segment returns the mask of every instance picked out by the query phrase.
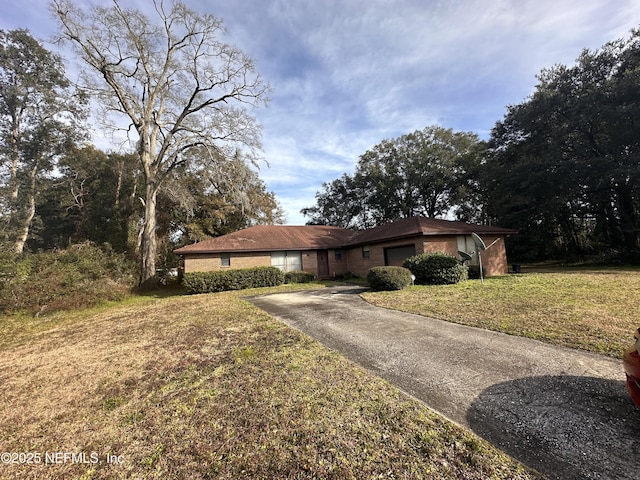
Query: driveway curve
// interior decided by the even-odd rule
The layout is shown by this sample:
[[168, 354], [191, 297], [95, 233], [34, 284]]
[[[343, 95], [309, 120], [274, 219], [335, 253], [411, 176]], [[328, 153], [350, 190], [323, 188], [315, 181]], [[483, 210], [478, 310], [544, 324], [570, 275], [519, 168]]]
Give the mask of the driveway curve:
[[289, 325], [307, 334], [385, 379], [450, 419], [469, 428], [515, 458], [551, 478], [566, 479], [636, 479], [640, 462], [640, 413], [629, 399], [624, 386], [624, 372], [620, 361], [603, 356], [546, 344], [538, 341], [460, 325], [426, 317], [375, 307], [358, 296], [362, 289], [351, 287], [338, 287], [328, 289], [256, 296], [247, 300]]

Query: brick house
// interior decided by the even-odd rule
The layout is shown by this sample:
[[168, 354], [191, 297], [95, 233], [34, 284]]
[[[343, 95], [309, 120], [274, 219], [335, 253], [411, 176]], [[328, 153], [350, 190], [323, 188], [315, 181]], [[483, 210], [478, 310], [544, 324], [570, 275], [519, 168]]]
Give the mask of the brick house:
[[[504, 242], [504, 236], [518, 232], [509, 229], [422, 217], [411, 217], [363, 231], [353, 231], [336, 227], [311, 225], [303, 226], [284, 226], [278, 225], [256, 226], [177, 249], [175, 253], [183, 257], [185, 272], [204, 271], [261, 266], [276, 266], [285, 271], [303, 270], [314, 274], [319, 278], [331, 278], [349, 273], [364, 277], [372, 266], [401, 265], [404, 259], [425, 252], [445, 252], [459, 257], [458, 250], [472, 253], [475, 249], [471, 233], [481, 236], [486, 245], [494, 244], [481, 254], [485, 275], [498, 275], [507, 273], [508, 267]], [[478, 264], [478, 256], [474, 253], [472, 263]]]

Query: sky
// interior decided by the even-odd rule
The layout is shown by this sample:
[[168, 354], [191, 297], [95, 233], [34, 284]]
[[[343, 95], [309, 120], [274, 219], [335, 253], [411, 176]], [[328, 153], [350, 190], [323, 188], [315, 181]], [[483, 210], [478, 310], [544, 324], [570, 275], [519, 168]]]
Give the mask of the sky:
[[[631, 29], [640, 27], [640, 0], [183, 0], [191, 9], [221, 17], [227, 29], [225, 40], [241, 49], [255, 61], [256, 69], [271, 86], [270, 105], [251, 111], [262, 126], [263, 156], [259, 174], [285, 211], [287, 224], [302, 225], [307, 221], [299, 209], [313, 206], [322, 184], [336, 179], [344, 173], [353, 174], [358, 157], [382, 141], [435, 125], [459, 131], [472, 132], [487, 140], [494, 125], [504, 117], [507, 106], [524, 102], [536, 87], [536, 74], [557, 64], [572, 65], [584, 48], [595, 50], [607, 42], [628, 37]], [[58, 49], [47, 42], [56, 31], [56, 23], [47, 10], [47, 0], [4, 0], [0, 21], [0, 29], [26, 28], [50, 50]], [[119, 0], [122, 6], [138, 8], [152, 15], [151, 0]], [[86, 7], [90, 1], [76, 0], [77, 6]]]

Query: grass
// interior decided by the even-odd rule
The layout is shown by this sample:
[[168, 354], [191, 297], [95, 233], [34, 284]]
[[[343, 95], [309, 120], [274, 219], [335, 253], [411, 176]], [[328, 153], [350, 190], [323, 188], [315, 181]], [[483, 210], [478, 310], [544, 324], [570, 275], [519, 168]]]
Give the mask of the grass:
[[414, 286], [398, 292], [380, 292], [363, 294], [365, 299], [375, 305], [410, 312], [463, 324], [536, 339], [546, 342], [618, 357], [633, 341], [633, 333], [640, 325], [638, 313], [638, 303], [640, 299], [640, 269], [601, 269], [597, 270], [579, 269], [565, 269], [561, 271], [552, 270], [542, 273], [489, 277], [482, 283], [478, 280], [466, 281], [455, 285], [437, 286]]
[[437, 479], [540, 478], [535, 474], [463, 428], [454, 425], [386, 383], [241, 299], [241, 295], [303, 287], [299, 286], [250, 291], [161, 298], [147, 296], [89, 310], [38, 317], [1, 318], [0, 373], [0, 452], [39, 452], [44, 463], [46, 452], [84, 453], [87, 463], [64, 461], [54, 464], [0, 465], [0, 478], [80, 479], [159, 478], [281, 479], [432, 478]]

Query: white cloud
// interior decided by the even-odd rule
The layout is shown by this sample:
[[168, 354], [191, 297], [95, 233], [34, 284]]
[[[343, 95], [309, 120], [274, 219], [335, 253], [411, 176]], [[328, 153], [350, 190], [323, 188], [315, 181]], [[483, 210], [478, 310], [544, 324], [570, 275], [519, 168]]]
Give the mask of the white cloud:
[[[300, 223], [298, 209], [311, 205], [322, 183], [352, 172], [359, 156], [385, 138], [392, 138], [436, 123], [456, 130], [473, 131], [484, 137], [504, 114], [506, 105], [523, 101], [534, 89], [538, 72], [557, 63], [571, 64], [585, 47], [596, 49], [606, 42], [627, 36], [640, 20], [640, 3], [636, 0], [394, 0], [238, 0], [213, 3], [203, 0], [185, 0], [193, 9], [222, 17], [229, 30], [227, 39], [255, 59], [257, 69], [274, 87], [270, 107], [256, 112], [264, 128], [265, 157], [272, 167], [261, 169], [260, 175], [285, 207], [292, 223]], [[3, 8], [2, 28], [26, 27], [47, 37], [54, 29], [54, 23], [48, 16], [46, 0], [10, 0]], [[150, 2], [139, 0], [120, 0], [124, 5], [144, 8], [151, 15]]]

